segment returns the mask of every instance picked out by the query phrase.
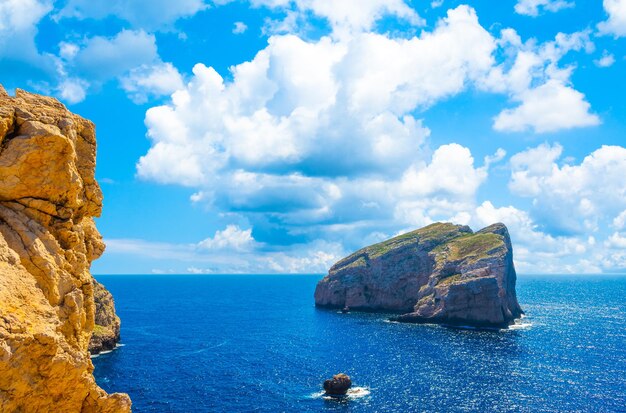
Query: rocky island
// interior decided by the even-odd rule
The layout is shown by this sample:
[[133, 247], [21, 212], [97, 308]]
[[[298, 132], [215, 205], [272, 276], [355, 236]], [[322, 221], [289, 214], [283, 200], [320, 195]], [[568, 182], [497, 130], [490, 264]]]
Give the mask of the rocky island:
[[495, 224], [474, 233], [469, 227], [447, 223], [436, 223], [425, 227], [364, 248], [337, 262], [317, 285], [315, 292], [315, 306], [365, 311], [382, 311], [399, 313], [393, 320], [403, 322], [428, 323], [503, 328], [507, 327], [523, 314], [517, 300], [515, 289], [516, 279], [511, 242], [507, 228], [502, 224]]
[[323, 387], [326, 394], [332, 396], [342, 396], [346, 394], [352, 385], [352, 382], [349, 376], [344, 373], [340, 373], [335, 375], [330, 379], [324, 380]]
[[130, 412], [131, 401], [126, 394], [108, 394], [96, 385], [92, 372], [93, 368], [88, 349], [97, 322], [94, 295], [104, 294], [90, 273], [91, 262], [103, 253], [104, 245], [93, 218], [100, 215], [102, 207], [102, 193], [95, 179], [96, 144], [94, 124], [70, 112], [58, 100], [17, 90], [12, 98], [0, 86], [0, 412]]

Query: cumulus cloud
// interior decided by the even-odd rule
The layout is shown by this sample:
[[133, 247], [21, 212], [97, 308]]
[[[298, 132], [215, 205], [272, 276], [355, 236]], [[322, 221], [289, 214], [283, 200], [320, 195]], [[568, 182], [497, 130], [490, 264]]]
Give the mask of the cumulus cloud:
[[[391, 220], [395, 215], [413, 222], [419, 208], [425, 219], [449, 218], [459, 212], [457, 200], [470, 205], [478, 187], [486, 178], [488, 165], [476, 166], [469, 150], [459, 145], [445, 145], [435, 150], [431, 158], [426, 140], [430, 131], [410, 113], [466, 90], [470, 83], [492, 69], [494, 40], [479, 24], [473, 9], [463, 6], [451, 11], [433, 32], [408, 40], [393, 39], [384, 35], [365, 33], [340, 41], [327, 37], [312, 42], [292, 35], [271, 37], [267, 48], [259, 52], [253, 60], [231, 68], [232, 80], [227, 81], [212, 68], [199, 64], [193, 68], [194, 76], [186, 86], [173, 94], [171, 103], [150, 109], [145, 116], [152, 147], [137, 163], [138, 177], [164, 183], [176, 183], [199, 189], [192, 200], [208, 202], [220, 210], [246, 215], [257, 223], [271, 221], [293, 236], [301, 236], [299, 228], [304, 223], [325, 233], [334, 225]], [[486, 165], [504, 156], [487, 159]], [[353, 231], [365, 231], [355, 226]]]
[[114, 0], [102, 1], [80, 0], [69, 0], [57, 14], [56, 18], [97, 19], [102, 19], [109, 16], [115, 16], [130, 23], [136, 28], [141, 28], [149, 30], [168, 28], [178, 19], [192, 16], [208, 7], [204, 0], [179, 0], [175, 1], [165, 0]]
[[176, 68], [170, 63], [160, 63], [148, 65], [145, 64], [132, 69], [125, 75], [120, 80], [122, 88], [127, 92], [129, 96], [135, 103], [140, 104], [147, 102], [152, 97], [158, 97], [166, 95], [170, 95], [175, 91], [183, 88], [183, 78]]
[[599, 23], [597, 27], [600, 34], [613, 36], [617, 38], [626, 36], [626, 0], [603, 0], [603, 6], [608, 16], [607, 20]]
[[57, 62], [57, 69], [59, 84], [56, 89], [61, 98], [70, 103], [75, 103], [83, 100], [89, 91], [111, 80], [118, 80], [121, 87], [136, 104], [146, 103], [149, 99], [171, 94], [184, 86], [182, 76], [172, 64], [162, 62], [158, 53], [155, 36], [142, 30], [123, 30], [113, 36], [109, 37], [100, 36], [88, 37], [79, 42], [60, 42], [59, 47], [59, 58]]
[[420, 163], [410, 166], [404, 174], [400, 183], [400, 192], [406, 196], [416, 195], [421, 196], [435, 196], [439, 194], [447, 194], [464, 198], [471, 198], [487, 177], [487, 167], [475, 168], [473, 158], [469, 149], [458, 144], [453, 143], [439, 147], [434, 153], [430, 164]]
[[[77, 103], [83, 100], [91, 90], [113, 79], [118, 79], [122, 87], [135, 102], [142, 103], [152, 97], [166, 95], [182, 87], [182, 77], [170, 63], [163, 63], [158, 55], [155, 36], [142, 29], [132, 30], [125, 29], [112, 36], [92, 36], [86, 35], [79, 40], [63, 41], [58, 44], [58, 54], [41, 52], [35, 42], [39, 22], [53, 10], [53, 2], [45, 0], [7, 0], [0, 3], [0, 60], [8, 71], [14, 64], [20, 64], [20, 70], [32, 72], [31, 81], [34, 88], [44, 93], [54, 94], [67, 103]], [[112, 3], [84, 2], [77, 0], [68, 2], [62, 12], [54, 17], [59, 18], [71, 9], [74, 16], [101, 18], [125, 8], [147, 6], [147, 2], [122, 2]], [[86, 7], [91, 13], [79, 12], [82, 6]], [[178, 1], [177, 5], [169, 8], [184, 7]], [[157, 14], [165, 18], [161, 9]], [[147, 16], [147, 12], [142, 12], [142, 16]]]
[[518, 0], [514, 8], [515, 8], [516, 13], [535, 17], [539, 15], [541, 10], [542, 11], [556, 12], [563, 9], [574, 7], [574, 1], [556, 0]]
[[54, 66], [50, 58], [40, 54], [34, 40], [38, 30], [37, 26], [41, 19], [51, 11], [53, 6], [51, 0], [5, 0], [0, 3], [0, 60], [10, 60], [23, 61], [35, 66], [44, 66], [48, 69]]
[[[293, 31], [294, 21], [303, 18], [309, 13], [326, 19], [329, 23], [335, 36], [341, 37], [352, 33], [368, 31], [374, 26], [375, 22], [385, 16], [392, 16], [409, 22], [414, 25], [423, 25], [424, 21], [413, 8], [408, 5], [404, 0], [343, 0], [339, 2], [331, 0], [249, 0], [253, 6], [262, 6], [276, 9], [287, 10], [286, 25], [281, 25], [283, 30], [288, 27], [288, 31]], [[222, 2], [230, 2], [228, 0]]]
[[256, 242], [252, 236], [252, 229], [243, 230], [235, 225], [228, 225], [224, 230], [215, 232], [214, 237], [206, 239], [198, 243], [198, 247], [202, 249], [215, 250], [231, 249], [237, 251], [248, 250], [254, 247]]
[[[87, 39], [82, 43], [74, 46], [78, 47], [75, 53], [69, 55], [68, 65], [78, 74], [93, 80], [104, 80], [121, 75], [134, 68], [156, 60], [158, 55], [157, 51], [156, 40], [153, 34], [149, 34], [143, 31], [123, 30], [112, 37], [95, 36]], [[63, 43], [62, 48], [67, 49], [71, 44]]]
[[78, 78], [66, 78], [59, 84], [57, 88], [57, 92], [61, 99], [71, 104], [80, 102], [84, 100], [86, 96], [89, 83], [82, 79]]
[[626, 208], [625, 210], [621, 212], [618, 216], [614, 218], [613, 223], [613, 227], [617, 229], [618, 230], [625, 230], [626, 228]]
[[[580, 94], [565, 83], [571, 71], [557, 67], [559, 59], [570, 51], [590, 48], [587, 33], [558, 34], [554, 41], [539, 45], [521, 40], [515, 31], [503, 31], [501, 39], [495, 39], [480, 25], [474, 10], [464, 5], [449, 11], [434, 30], [406, 40], [375, 33], [359, 33], [343, 38], [324, 37], [311, 42], [294, 35], [271, 36], [266, 47], [250, 61], [232, 67], [230, 81], [202, 63], [195, 66], [190, 82], [172, 95], [171, 103], [148, 110], [145, 121], [152, 147], [137, 163], [138, 177], [162, 183], [186, 185], [197, 190], [191, 200], [208, 203], [218, 211], [239, 214], [249, 220], [262, 240], [277, 231], [293, 241], [326, 237], [348, 243], [379, 233], [392, 234], [399, 230], [440, 220], [471, 221], [477, 190], [487, 179], [489, 164], [500, 161], [506, 153], [500, 150], [477, 165], [469, 149], [457, 144], [444, 145], [431, 152], [427, 140], [430, 132], [414, 114], [474, 86], [480, 89], [524, 97], [522, 129], [531, 121], [538, 132], [576, 126], [562, 113], [576, 108], [575, 104], [548, 112], [527, 109], [534, 101], [527, 94]], [[513, 65], [496, 64], [495, 54], [501, 48], [513, 59]], [[587, 109], [577, 112], [580, 126], [589, 122]], [[512, 119], [506, 126], [499, 129], [514, 128]]]
[[506, 109], [494, 118], [494, 129], [499, 131], [520, 132], [531, 129], [538, 133], [552, 132], [566, 129], [598, 125], [600, 121], [598, 116], [590, 112], [591, 105], [585, 100], [585, 95], [557, 80], [551, 80], [540, 86], [521, 93], [518, 97], [521, 101], [520, 105], [513, 109]]
[[611, 66], [615, 63], [615, 59], [614, 55], [611, 54], [607, 51], [605, 49], [602, 55], [599, 59], [594, 60], [594, 64], [599, 67], [602, 68], [610, 67]]
[[248, 28], [248, 27], [244, 22], [238, 21], [234, 23], [232, 32], [234, 33], [232, 34], [242, 34], [246, 32]]
[[626, 208], [626, 187], [623, 183], [623, 177], [626, 172], [626, 148], [618, 146], [603, 146], [585, 157], [580, 164], [567, 164], [559, 165], [558, 161], [562, 154], [562, 146], [544, 144], [517, 154], [510, 159], [512, 172], [509, 188], [515, 194], [533, 199], [534, 214], [541, 224], [557, 233], [576, 234], [591, 232], [608, 227], [610, 222], [622, 211]]
[[[249, 240], [245, 234], [251, 235], [247, 230], [227, 229], [217, 232], [213, 238], [209, 238], [211, 245], [207, 246], [205, 240], [195, 244], [178, 244], [132, 239], [104, 239], [108, 249], [104, 258], [123, 259], [124, 256], [131, 256], [136, 260], [149, 262], [152, 267], [157, 267], [153, 273], [189, 273], [193, 274], [224, 273], [232, 274], [239, 273], [257, 273], [261, 274], [278, 273], [306, 273], [311, 274], [327, 272], [329, 267], [347, 253], [340, 244], [319, 240], [314, 240], [305, 244], [296, 244], [277, 250], [264, 249], [262, 245]], [[246, 247], [242, 249], [242, 241]], [[217, 245], [213, 244], [217, 238]]]
[[554, 40], [538, 45], [533, 39], [523, 43], [518, 33], [511, 29], [504, 29], [498, 42], [509, 58], [495, 67], [484, 80], [481, 86], [487, 90], [510, 94], [512, 101], [519, 102], [518, 106], [512, 109], [506, 109], [494, 118], [494, 129], [499, 131], [516, 132], [531, 129], [538, 133], [552, 132], [559, 130], [596, 125], [600, 123], [599, 117], [591, 112], [591, 106], [586, 100], [583, 94], [572, 87], [569, 79], [574, 68], [572, 66], [561, 68], [558, 61], [571, 51], [585, 51], [590, 54], [595, 48], [590, 39], [590, 31], [577, 32], [570, 34], [557, 33]]
[[[200, 165], [200, 158], [208, 170], [228, 161], [229, 166], [265, 171], [279, 167], [299, 174], [336, 175], [359, 172], [387, 171], [391, 167], [397, 174], [403, 172], [414, 157], [428, 132], [409, 112], [418, 107], [426, 107], [441, 99], [465, 89], [467, 80], [488, 70], [491, 64], [492, 38], [479, 24], [472, 9], [460, 6], [434, 33], [407, 41], [397, 41], [378, 34], [364, 34], [348, 42], [335, 42], [326, 37], [316, 42], [307, 42], [295, 36], [278, 36], [270, 38], [268, 47], [257, 54], [253, 60], [233, 67], [233, 82], [227, 82], [213, 69], [200, 64], [193, 67], [194, 77], [186, 89], [175, 94], [171, 105], [150, 109], [146, 118], [151, 138], [158, 144], [205, 148], [208, 152], [199, 154], [188, 163]], [[148, 167], [153, 154], [149, 152], [139, 163], [139, 175], [164, 182], [171, 182], [169, 168], [162, 168], [155, 176], [156, 170]], [[170, 117], [192, 133], [186, 134], [157, 122], [164, 117]], [[202, 178], [193, 167], [186, 181], [195, 182]], [[177, 134], [176, 141], [168, 135]]]
[[486, 201], [476, 208], [474, 222], [477, 227], [482, 227], [495, 222], [502, 222], [508, 227], [514, 246], [514, 260], [519, 273], [597, 273], [602, 271], [601, 267], [596, 264], [592, 264], [587, 257], [589, 252], [593, 250], [595, 244], [593, 240], [575, 236], [554, 236], [542, 231], [527, 212], [511, 206], [497, 208], [490, 201]]
[[[309, 41], [292, 34], [270, 36], [267, 46], [251, 60], [232, 67], [229, 76], [222, 76], [213, 68], [197, 63], [189, 82], [172, 94], [171, 102], [147, 110], [145, 121], [152, 147], [136, 164], [139, 178], [162, 183], [184, 185], [196, 190], [191, 201], [208, 203], [214, 211], [247, 222], [254, 230], [256, 244], [266, 246], [277, 239], [284, 245], [307, 245], [321, 238], [350, 249], [435, 221], [477, 222], [476, 194], [487, 179], [490, 166], [507, 156], [503, 149], [477, 162], [468, 148], [453, 143], [431, 149], [428, 140], [430, 131], [416, 114], [471, 88], [507, 95], [520, 106], [501, 112], [493, 126], [500, 131], [532, 129], [539, 133], [599, 123], [582, 94], [574, 89], [569, 80], [574, 67], [560, 67], [560, 61], [569, 51], [593, 51], [588, 32], [558, 35], [550, 42], [523, 41], [515, 31], [507, 29], [496, 39], [480, 25], [474, 9], [459, 5], [433, 28], [409, 39], [352, 29], [349, 35], [331, 35]], [[529, 238], [549, 240], [555, 264], [560, 253], [557, 246], [564, 241], [572, 255], [586, 246], [584, 242], [545, 235], [542, 221], [535, 224], [527, 213], [518, 211]], [[520, 195], [531, 196], [542, 191], [543, 182], [530, 172], [522, 179], [521, 171], [531, 169], [520, 154], [515, 160], [517, 179], [510, 187], [519, 187]], [[543, 168], [541, 173], [550, 175], [562, 148], [549, 148]], [[272, 7], [290, 7], [291, 2], [274, 1]], [[308, 255], [295, 262], [311, 262], [315, 257]]]
[[621, 249], [626, 249], [626, 236], [624, 236], [617, 232], [615, 232], [609, 237], [605, 243], [605, 244], [608, 248]]

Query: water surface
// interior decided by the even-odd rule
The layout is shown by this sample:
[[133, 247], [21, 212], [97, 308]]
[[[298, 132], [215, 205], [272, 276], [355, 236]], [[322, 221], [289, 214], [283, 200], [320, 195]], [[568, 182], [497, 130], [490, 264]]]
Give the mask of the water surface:
[[[388, 323], [384, 314], [342, 313], [314, 308], [312, 295], [319, 276], [269, 276], [249, 275], [173, 276], [97, 276], [113, 293], [122, 323], [122, 348], [94, 359], [96, 381], [106, 390], [130, 393], [134, 412], [451, 412], [615, 412], [626, 410], [626, 276], [518, 276], [518, 298], [527, 315], [521, 328], [499, 332], [453, 329], [437, 326]], [[341, 402], [323, 399], [320, 392], [322, 381], [337, 372], [346, 372], [366, 395]]]

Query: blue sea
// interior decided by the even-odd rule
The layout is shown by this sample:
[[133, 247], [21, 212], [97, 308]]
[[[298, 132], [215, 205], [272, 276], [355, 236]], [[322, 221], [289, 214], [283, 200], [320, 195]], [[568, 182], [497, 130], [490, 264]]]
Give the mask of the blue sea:
[[[519, 276], [517, 292], [520, 303], [526, 314], [520, 326], [506, 331], [485, 331], [390, 323], [385, 314], [345, 313], [314, 308], [313, 291], [320, 276], [287, 275], [119, 276], [97, 276], [113, 293], [122, 323], [122, 347], [94, 359], [96, 381], [108, 392], [127, 392], [132, 398], [134, 412], [556, 412], [626, 412], [626, 276]], [[342, 401], [322, 398], [321, 382], [340, 371], [351, 376], [358, 393]]]

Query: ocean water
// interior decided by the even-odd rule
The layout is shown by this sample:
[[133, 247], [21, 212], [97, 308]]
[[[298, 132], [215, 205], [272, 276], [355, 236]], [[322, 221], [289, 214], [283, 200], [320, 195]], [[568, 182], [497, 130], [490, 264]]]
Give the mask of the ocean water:
[[[389, 323], [385, 314], [342, 313], [313, 307], [313, 290], [320, 276], [260, 276], [256, 275], [152, 276], [97, 276], [112, 292], [122, 321], [122, 347], [94, 359], [96, 381], [108, 392], [122, 391], [130, 394], [135, 412], [538, 412], [626, 412], [626, 276], [518, 276], [519, 301], [527, 314], [519, 328], [500, 332], [454, 329], [438, 326]], [[350, 375], [359, 393], [343, 401], [324, 399], [320, 390], [323, 380], [340, 371]]]

